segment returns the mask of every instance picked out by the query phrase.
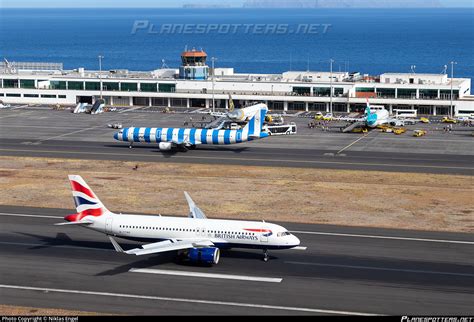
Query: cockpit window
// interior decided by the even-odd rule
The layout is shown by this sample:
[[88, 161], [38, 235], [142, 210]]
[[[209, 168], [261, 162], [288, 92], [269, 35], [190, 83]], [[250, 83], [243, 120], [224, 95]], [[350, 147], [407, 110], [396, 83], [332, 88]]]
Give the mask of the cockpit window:
[[288, 236], [286, 235], [291, 235], [291, 233], [287, 231], [283, 231], [285, 232], [280, 232], [276, 235], [279, 237]]

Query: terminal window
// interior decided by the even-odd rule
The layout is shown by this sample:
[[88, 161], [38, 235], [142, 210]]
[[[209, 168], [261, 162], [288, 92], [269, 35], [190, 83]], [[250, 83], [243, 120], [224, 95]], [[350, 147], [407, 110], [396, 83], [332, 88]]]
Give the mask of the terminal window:
[[84, 90], [84, 83], [82, 82], [73, 81], [69, 81], [68, 84], [68, 89], [71, 90]]

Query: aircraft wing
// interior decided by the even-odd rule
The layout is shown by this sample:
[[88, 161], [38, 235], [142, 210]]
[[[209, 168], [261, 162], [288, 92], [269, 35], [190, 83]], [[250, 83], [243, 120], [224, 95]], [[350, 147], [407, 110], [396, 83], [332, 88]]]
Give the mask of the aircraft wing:
[[195, 113], [202, 114], [207, 114], [212, 116], [221, 117], [226, 117], [227, 115], [227, 113], [219, 112], [215, 112], [207, 110], [205, 111], [198, 111]]
[[[133, 254], [138, 256], [143, 255], [172, 251], [181, 250], [197, 247], [206, 247], [215, 245], [209, 240], [203, 239], [190, 239], [182, 240], [178, 241], [173, 239], [160, 242], [153, 243], [142, 245], [142, 247], [129, 250], [124, 252], [127, 254]], [[114, 247], [117, 249], [114, 243]]]
[[217, 112], [210, 112], [208, 113], [212, 116], [221, 117], [226, 117], [227, 115], [227, 113]]
[[332, 120], [338, 121], [355, 122], [362, 122], [366, 121], [367, 118], [366, 117], [358, 118], [340, 117], [333, 117]]
[[190, 212], [188, 216], [190, 218], [201, 219], [205, 219], [207, 218], [202, 210], [196, 206], [196, 205], [187, 192], [184, 192], [184, 193], [190, 209]]

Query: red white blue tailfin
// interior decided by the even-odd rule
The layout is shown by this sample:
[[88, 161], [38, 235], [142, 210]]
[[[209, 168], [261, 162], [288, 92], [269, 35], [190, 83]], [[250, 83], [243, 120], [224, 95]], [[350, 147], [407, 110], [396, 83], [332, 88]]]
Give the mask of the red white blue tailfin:
[[66, 220], [71, 222], [74, 221], [79, 221], [86, 216], [90, 216], [97, 217], [110, 213], [110, 212], [103, 204], [83, 179], [80, 175], [68, 175], [71, 185], [72, 189], [72, 193], [76, 208], [77, 214], [70, 215], [65, 217]]

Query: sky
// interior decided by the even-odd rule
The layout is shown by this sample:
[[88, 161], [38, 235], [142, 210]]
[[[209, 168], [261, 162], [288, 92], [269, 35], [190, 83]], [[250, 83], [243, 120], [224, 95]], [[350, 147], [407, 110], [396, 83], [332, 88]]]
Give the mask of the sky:
[[[76, 0], [72, 1], [64, 0], [0, 0], [0, 8], [51, 8], [56, 7], [60, 8], [77, 7], [89, 7], [93, 8], [102, 7], [136, 7], [166, 7], [171, 8], [182, 7], [183, 4], [195, 3], [198, 1], [192, 0], [109, 0]], [[439, 0], [447, 7], [474, 7], [474, 0]], [[208, 4], [227, 4], [234, 7], [240, 7], [245, 0], [201, 0], [201, 2]]]

